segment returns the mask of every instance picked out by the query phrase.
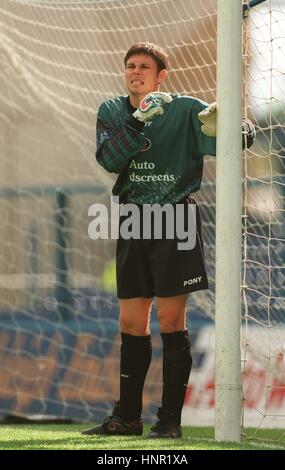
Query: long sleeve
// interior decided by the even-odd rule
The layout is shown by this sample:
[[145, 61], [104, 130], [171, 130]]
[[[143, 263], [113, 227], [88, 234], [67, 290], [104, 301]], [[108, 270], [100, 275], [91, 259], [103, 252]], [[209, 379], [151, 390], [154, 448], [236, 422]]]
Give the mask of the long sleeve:
[[[144, 124], [129, 115], [124, 123], [118, 109], [112, 110], [104, 102], [100, 108], [98, 114], [96, 131], [97, 141], [97, 146], [96, 157], [99, 164], [107, 171], [111, 173], [120, 173], [128, 164], [131, 158], [137, 153], [138, 153], [144, 142], [144, 135], [142, 132]], [[114, 113], [119, 115], [115, 116], [114, 117]]]

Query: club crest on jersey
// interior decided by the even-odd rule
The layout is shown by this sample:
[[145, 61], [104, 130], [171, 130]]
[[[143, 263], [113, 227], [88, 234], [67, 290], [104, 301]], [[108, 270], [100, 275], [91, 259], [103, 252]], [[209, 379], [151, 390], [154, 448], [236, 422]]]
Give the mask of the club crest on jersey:
[[111, 132], [109, 130], [105, 129], [101, 131], [98, 135], [97, 140], [97, 144], [101, 144], [107, 139], [111, 138]]
[[151, 147], [151, 143], [150, 139], [147, 138], [146, 137], [143, 145], [140, 149], [141, 152], [144, 152], [150, 149]]

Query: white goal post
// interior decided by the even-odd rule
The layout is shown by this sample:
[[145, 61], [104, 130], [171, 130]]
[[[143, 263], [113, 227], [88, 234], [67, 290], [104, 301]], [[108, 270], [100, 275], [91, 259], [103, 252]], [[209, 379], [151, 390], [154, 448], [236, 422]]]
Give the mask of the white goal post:
[[217, 17], [217, 150], [216, 177], [216, 298], [215, 319], [216, 357], [215, 380], [215, 436], [217, 441], [241, 441], [241, 366], [240, 332], [241, 324], [241, 235], [242, 231], [241, 218], [241, 198], [242, 176], [241, 143], [242, 95], [242, 2], [234, 0], [218, 0]]

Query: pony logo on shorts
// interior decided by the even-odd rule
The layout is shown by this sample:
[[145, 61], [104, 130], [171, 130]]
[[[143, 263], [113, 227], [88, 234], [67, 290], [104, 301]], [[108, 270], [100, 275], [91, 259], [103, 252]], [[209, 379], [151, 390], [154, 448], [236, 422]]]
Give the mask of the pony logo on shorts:
[[144, 152], [150, 149], [151, 147], [151, 143], [150, 139], [147, 138], [146, 137], [143, 145], [140, 149], [141, 152]]
[[186, 280], [184, 282], [183, 286], [185, 287], [186, 285], [190, 285], [200, 283], [202, 279], [202, 276], [198, 276], [198, 277]]

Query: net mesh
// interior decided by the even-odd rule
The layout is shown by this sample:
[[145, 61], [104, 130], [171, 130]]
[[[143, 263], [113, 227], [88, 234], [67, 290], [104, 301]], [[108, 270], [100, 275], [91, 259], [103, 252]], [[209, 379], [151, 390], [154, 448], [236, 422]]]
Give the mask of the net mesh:
[[255, 146], [247, 152], [244, 162], [244, 216], [243, 303], [243, 316], [245, 324], [243, 333], [244, 347], [244, 397], [246, 401], [249, 396], [248, 410], [245, 414], [245, 424], [257, 421], [259, 427], [277, 425], [284, 426], [284, 375], [285, 329], [284, 325], [285, 299], [285, 254], [284, 203], [285, 192], [284, 181], [285, 129], [284, 87], [285, 83], [284, 67], [285, 25], [285, 6], [283, 1], [266, 2], [252, 10], [245, 24], [245, 40], [244, 44], [245, 62], [245, 110], [253, 119], [257, 126], [257, 140]]

